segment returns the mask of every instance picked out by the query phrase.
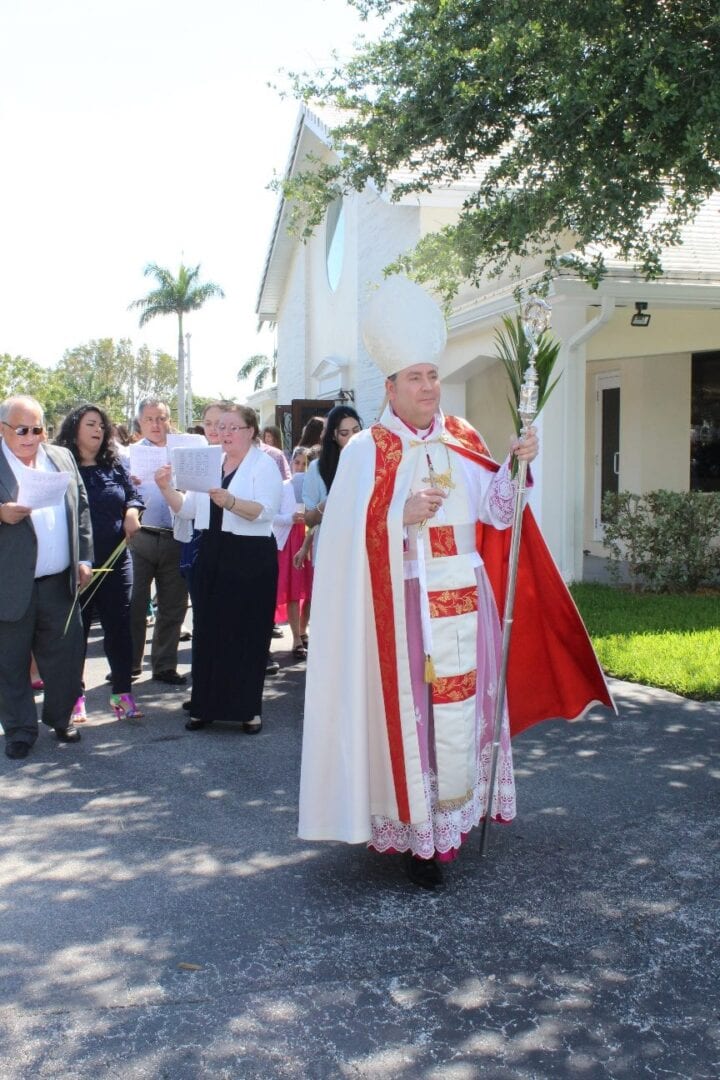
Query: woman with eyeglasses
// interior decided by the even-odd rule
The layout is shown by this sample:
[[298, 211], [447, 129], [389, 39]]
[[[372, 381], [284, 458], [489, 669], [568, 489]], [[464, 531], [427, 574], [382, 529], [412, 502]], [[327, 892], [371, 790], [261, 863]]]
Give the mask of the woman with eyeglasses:
[[[93, 530], [94, 566], [101, 567], [122, 541], [130, 539], [140, 527], [140, 515], [144, 505], [114, 447], [112, 426], [107, 415], [98, 405], [85, 404], [75, 409], [65, 418], [55, 443], [72, 451], [87, 491]], [[117, 718], [135, 719], [142, 717], [131, 692], [132, 651], [130, 609], [133, 577], [131, 555], [126, 548], [108, 573], [104, 573], [91, 598], [82, 608], [86, 646], [93, 615], [98, 614], [104, 633], [104, 650], [111, 669], [112, 694], [110, 702]], [[73, 722], [78, 723], [86, 719], [84, 694], [78, 700], [73, 711]]]
[[193, 732], [220, 720], [239, 723], [245, 733], [256, 734], [262, 729], [262, 695], [273, 624], [278, 574], [277, 547], [271, 528], [281, 503], [282, 481], [275, 463], [259, 448], [259, 425], [254, 409], [239, 405], [221, 414], [216, 428], [224, 451], [221, 486], [206, 492], [178, 492], [171, 484], [170, 465], [157, 471], [156, 481], [174, 514], [193, 521], [202, 534], [194, 573], [197, 602], [194, 617], [190, 717], [185, 726]]

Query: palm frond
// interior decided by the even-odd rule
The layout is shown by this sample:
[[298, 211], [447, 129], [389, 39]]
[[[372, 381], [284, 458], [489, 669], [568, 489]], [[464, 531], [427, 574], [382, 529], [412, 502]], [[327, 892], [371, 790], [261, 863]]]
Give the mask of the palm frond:
[[254, 354], [245, 361], [237, 372], [237, 380], [244, 380], [248, 378], [254, 373], [258, 375], [270, 367], [270, 359], [265, 354]]
[[[515, 318], [503, 316], [503, 329], [497, 330], [495, 336], [498, 359], [502, 362], [510, 381], [511, 395], [508, 399], [516, 432], [519, 436], [521, 430], [522, 422], [518, 412], [521, 388], [525, 379], [530, 360], [530, 347], [523, 330], [522, 317], [516, 314]], [[552, 338], [547, 331], [538, 336], [535, 363], [538, 381], [538, 414], [545, 405], [560, 376], [550, 383], [552, 372], [560, 351], [561, 343]]]

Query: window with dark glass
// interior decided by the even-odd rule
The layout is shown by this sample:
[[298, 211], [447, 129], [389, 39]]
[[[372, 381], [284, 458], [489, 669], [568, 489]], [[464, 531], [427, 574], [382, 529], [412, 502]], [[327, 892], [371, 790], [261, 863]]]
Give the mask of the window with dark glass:
[[690, 466], [690, 489], [698, 491], [720, 491], [720, 351], [692, 354]]

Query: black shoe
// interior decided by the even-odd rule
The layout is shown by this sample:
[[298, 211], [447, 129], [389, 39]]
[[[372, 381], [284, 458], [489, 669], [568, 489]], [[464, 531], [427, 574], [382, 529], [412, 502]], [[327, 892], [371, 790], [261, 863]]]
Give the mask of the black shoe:
[[283, 631], [281, 627], [275, 624], [272, 631], [272, 637], [278, 639], [283, 638]]
[[248, 734], [257, 734], [261, 732], [262, 728], [262, 718], [259, 716], [255, 716], [249, 721], [243, 722], [242, 727], [244, 732]]
[[81, 732], [75, 728], [71, 723], [66, 729], [55, 729], [55, 734], [58, 741], [64, 743], [78, 743], [81, 739]]
[[191, 731], [195, 731], [200, 730], [206, 727], [208, 722], [200, 719], [189, 719], [184, 726], [186, 730]]
[[170, 669], [153, 674], [153, 680], [165, 683], [171, 685], [184, 685], [188, 682], [186, 676], [180, 674], [175, 670]]
[[191, 700], [187, 700], [182, 703], [182, 709], [189, 712], [191, 708]]
[[279, 672], [280, 668], [279, 662], [272, 660], [268, 660], [266, 667], [266, 675], [275, 675]]
[[8, 758], [16, 760], [25, 759], [28, 755], [31, 747], [29, 743], [20, 741], [13, 741], [11, 742], [6, 742], [5, 749], [5, 753]]
[[416, 858], [407, 851], [404, 856], [406, 873], [411, 882], [425, 889], [432, 890], [443, 884], [443, 877], [441, 868], [435, 859], [426, 859]]
[[192, 635], [190, 631], [182, 631], [179, 638], [179, 642], [186, 642], [191, 640]]

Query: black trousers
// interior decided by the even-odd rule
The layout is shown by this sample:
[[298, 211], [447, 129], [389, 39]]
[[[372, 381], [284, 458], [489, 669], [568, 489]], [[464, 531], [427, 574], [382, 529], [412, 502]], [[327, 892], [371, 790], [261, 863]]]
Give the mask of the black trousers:
[[131, 691], [132, 643], [130, 613], [133, 578], [133, 566], [130, 554], [127, 549], [117, 561], [111, 571], [102, 575], [102, 579], [91, 600], [82, 610], [86, 647], [91, 624], [95, 615], [99, 618], [104, 633], [103, 647], [111, 669], [113, 693], [127, 693]]

